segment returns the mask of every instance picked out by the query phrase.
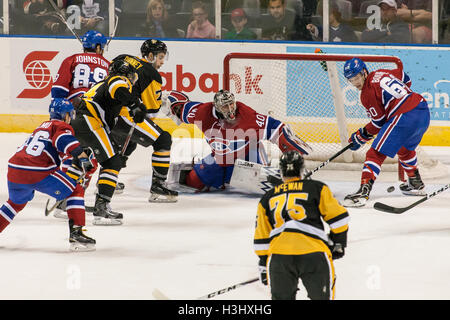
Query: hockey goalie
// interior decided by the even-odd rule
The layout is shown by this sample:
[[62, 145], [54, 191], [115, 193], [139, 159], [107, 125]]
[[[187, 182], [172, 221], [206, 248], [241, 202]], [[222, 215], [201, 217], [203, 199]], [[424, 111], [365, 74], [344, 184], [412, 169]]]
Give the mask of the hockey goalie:
[[[167, 97], [166, 104], [170, 112], [169, 116], [177, 123], [195, 124], [204, 134], [205, 138], [211, 149], [211, 153], [198, 163], [186, 164], [181, 166], [173, 165], [170, 181], [197, 191], [205, 191], [211, 188], [226, 189], [227, 185], [235, 186], [233, 180], [237, 187], [247, 189], [246, 191], [258, 191], [261, 180], [266, 180], [265, 176], [276, 176], [270, 174], [271, 169], [262, 141], [267, 140], [277, 145], [282, 153], [288, 150], [296, 150], [303, 154], [307, 154], [313, 150], [291, 131], [288, 125], [267, 115], [261, 114], [243, 103], [235, 100], [234, 94], [226, 90], [221, 90], [214, 94], [213, 102], [200, 102], [190, 101], [186, 94], [176, 91], [171, 91]], [[260, 175], [263, 168], [270, 173]], [[270, 187], [270, 183], [265, 184]]]

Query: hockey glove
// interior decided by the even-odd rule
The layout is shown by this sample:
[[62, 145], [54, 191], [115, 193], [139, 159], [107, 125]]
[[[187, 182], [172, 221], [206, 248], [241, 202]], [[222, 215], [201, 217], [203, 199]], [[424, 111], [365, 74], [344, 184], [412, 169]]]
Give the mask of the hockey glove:
[[267, 271], [267, 267], [263, 266], [260, 266], [258, 267], [259, 271], [259, 279], [263, 285], [267, 286], [268, 284]]
[[267, 256], [260, 256], [259, 265], [258, 263], [259, 278], [262, 284], [266, 286], [268, 285], [267, 268], [266, 264], [267, 260]]
[[135, 123], [142, 123], [145, 119], [147, 113], [147, 109], [144, 104], [143, 105], [140, 101], [136, 101], [131, 105], [129, 107], [130, 111], [130, 115]]
[[366, 128], [364, 127], [357, 130], [357, 131], [352, 134], [348, 141], [348, 142], [353, 144], [350, 148], [351, 150], [356, 151], [368, 141], [372, 139], [374, 136], [368, 133]]
[[345, 255], [345, 251], [344, 246], [340, 243], [336, 243], [332, 245], [331, 250], [333, 260], [336, 260], [341, 258]]
[[87, 147], [89, 148], [83, 148], [83, 151], [86, 155], [86, 157], [74, 157], [72, 161], [72, 166], [68, 169], [68, 173], [71, 168], [74, 171], [79, 171], [81, 175], [82, 174], [85, 174], [90, 171], [94, 168], [94, 162], [93, 164], [94, 157], [94, 153], [91, 148]]
[[306, 155], [310, 154], [313, 150], [308, 144], [295, 134], [294, 134], [289, 126], [285, 124], [282, 127], [281, 133], [279, 137], [278, 145], [281, 151], [285, 152], [289, 150], [294, 150], [299, 151], [302, 155]]
[[329, 237], [329, 243], [328, 243], [332, 256], [333, 260], [339, 259], [343, 257], [345, 253], [345, 249], [347, 242], [347, 231], [343, 231], [345, 232], [338, 233], [330, 232]]

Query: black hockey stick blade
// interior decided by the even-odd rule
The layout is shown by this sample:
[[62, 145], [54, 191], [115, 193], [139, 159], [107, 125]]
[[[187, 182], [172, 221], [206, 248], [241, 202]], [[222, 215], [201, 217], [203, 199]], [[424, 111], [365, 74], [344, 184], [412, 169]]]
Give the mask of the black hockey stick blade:
[[253, 283], [259, 280], [259, 277], [258, 277], [230, 286], [210, 293], [196, 299], [197, 300], [203, 300], [210, 299], [218, 295], [220, 295], [236, 289], [243, 286]]
[[378, 202], [377, 201], [374, 205], [374, 209], [388, 213], [396, 214], [400, 214], [411, 209], [425, 201], [429, 199], [450, 188], [450, 184], [446, 184], [448, 185], [445, 185], [441, 188], [437, 190], [432, 193], [428, 194], [422, 198], [406, 207], [395, 207], [391, 206]]
[[56, 201], [54, 205], [52, 207], [48, 208], [48, 205], [50, 201], [50, 199], [48, 199], [46, 204], [45, 211], [45, 216], [48, 216], [51, 212], [55, 211], [53, 210], [63, 201]]
[[48, 205], [50, 201], [50, 199], [48, 199], [46, 203], [45, 210], [45, 216], [48, 216], [53, 210], [55, 206], [54, 206], [49, 209], [48, 206]]
[[376, 202], [374, 205], [374, 209], [384, 212], [394, 214], [401, 214], [407, 211], [421, 203], [428, 199], [426, 196], [425, 197], [421, 199], [406, 207], [394, 207], [380, 202]]

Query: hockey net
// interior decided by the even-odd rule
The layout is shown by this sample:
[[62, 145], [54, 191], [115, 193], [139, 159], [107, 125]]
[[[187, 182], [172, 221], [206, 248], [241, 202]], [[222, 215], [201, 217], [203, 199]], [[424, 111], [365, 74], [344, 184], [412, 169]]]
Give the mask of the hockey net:
[[[312, 168], [326, 160], [348, 144], [348, 137], [355, 131], [370, 121], [359, 99], [359, 91], [349, 83], [343, 75], [344, 62], [355, 56], [330, 54], [283, 54], [261, 53], [229, 53], [224, 60], [224, 88], [234, 93], [237, 100], [241, 101], [263, 114], [267, 114], [288, 124], [294, 132], [313, 148], [313, 152], [305, 158]], [[370, 142], [355, 152], [347, 151], [329, 164], [326, 169], [349, 170], [361, 170], [367, 150], [371, 147]], [[391, 56], [358, 55], [367, 65], [369, 72], [378, 69], [387, 69], [404, 68], [399, 58]], [[419, 166], [424, 176], [440, 175], [439, 162], [432, 159], [422, 150], [418, 150]], [[399, 171], [399, 178], [403, 180], [403, 173], [399, 166], [397, 158], [393, 159], [387, 158], [382, 168], [385, 171]], [[278, 159], [280, 150], [275, 146], [267, 144], [267, 152], [273, 160]]]

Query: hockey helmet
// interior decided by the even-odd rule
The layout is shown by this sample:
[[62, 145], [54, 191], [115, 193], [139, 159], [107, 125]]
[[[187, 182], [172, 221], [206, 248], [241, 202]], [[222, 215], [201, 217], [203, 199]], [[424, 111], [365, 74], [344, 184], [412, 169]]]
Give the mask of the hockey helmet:
[[158, 53], [163, 52], [166, 56], [165, 60], [168, 60], [168, 52], [167, 47], [165, 43], [159, 40], [155, 39], [148, 39], [142, 44], [140, 49], [142, 57], [147, 57], [151, 52], [155, 57]]
[[227, 90], [219, 90], [214, 96], [214, 101], [213, 101], [216, 112], [219, 117], [228, 120], [235, 120], [236, 108], [235, 98], [233, 94]]
[[344, 65], [344, 76], [348, 79], [350, 79], [354, 77], [360, 73], [364, 70], [368, 70], [366, 65], [361, 59], [357, 58], [353, 58], [351, 59], [346, 61]]
[[304, 166], [304, 159], [300, 152], [294, 150], [290, 150], [283, 153], [280, 158], [279, 165], [281, 173], [283, 177], [300, 177], [302, 171]]
[[68, 99], [62, 98], [53, 98], [49, 106], [49, 109], [50, 119], [63, 120], [65, 119], [65, 116], [68, 112], [69, 114], [72, 120], [73, 118], [74, 120], [75, 112], [74, 108], [72, 104]]
[[82, 38], [82, 42], [83, 48], [88, 49], [96, 49], [97, 45], [100, 45], [103, 50], [107, 42], [107, 38], [101, 33], [99, 31], [93, 30], [89, 30], [84, 34]]
[[109, 70], [109, 74], [110, 76], [114, 76], [121, 75], [126, 77], [134, 84], [137, 79], [137, 75], [136, 70], [131, 64], [124, 59], [125, 55], [121, 55], [112, 60], [111, 64], [110, 62]]

